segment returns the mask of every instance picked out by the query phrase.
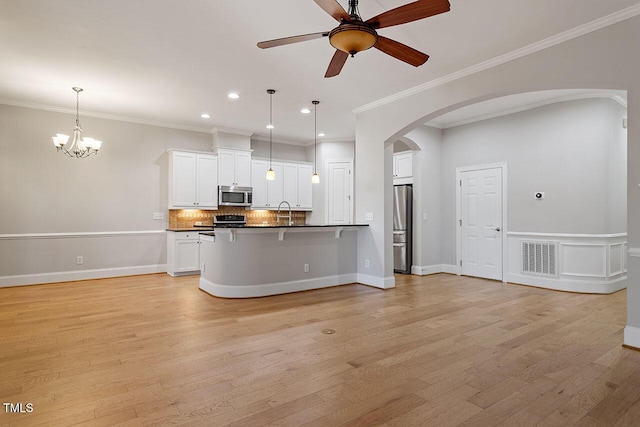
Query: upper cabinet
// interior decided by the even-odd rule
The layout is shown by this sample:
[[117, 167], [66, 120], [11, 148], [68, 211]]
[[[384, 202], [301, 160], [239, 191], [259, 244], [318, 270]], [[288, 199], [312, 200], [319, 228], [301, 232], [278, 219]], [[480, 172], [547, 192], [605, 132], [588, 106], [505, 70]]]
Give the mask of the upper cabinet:
[[311, 164], [293, 163], [284, 163], [284, 200], [288, 201], [291, 205], [292, 209], [297, 210], [312, 210], [312, 199], [313, 185], [311, 182], [313, 172], [313, 168]]
[[275, 180], [266, 180], [265, 176], [270, 164], [269, 160], [263, 159], [253, 159], [252, 164], [253, 209], [277, 209], [282, 201], [287, 201], [290, 205], [292, 210], [312, 210], [312, 193], [313, 187], [311, 181], [313, 170], [311, 164], [303, 163], [279, 162], [271, 162], [271, 167], [274, 171], [276, 176]]
[[219, 169], [218, 184], [224, 186], [242, 186], [247, 187], [251, 186], [251, 152], [247, 151], [217, 148], [217, 152], [219, 160]]
[[394, 184], [412, 184], [412, 175], [413, 151], [404, 151], [406, 152], [394, 153], [393, 156], [393, 174]]
[[169, 154], [169, 209], [193, 208], [202, 209], [218, 209], [218, 160], [216, 155], [200, 153], [172, 151]]
[[279, 203], [283, 200], [283, 162], [271, 162], [271, 168], [274, 170], [276, 178], [273, 180], [266, 180], [266, 172], [269, 168], [269, 160], [252, 160], [252, 176], [253, 198], [252, 208], [257, 209], [270, 209], [277, 208]]

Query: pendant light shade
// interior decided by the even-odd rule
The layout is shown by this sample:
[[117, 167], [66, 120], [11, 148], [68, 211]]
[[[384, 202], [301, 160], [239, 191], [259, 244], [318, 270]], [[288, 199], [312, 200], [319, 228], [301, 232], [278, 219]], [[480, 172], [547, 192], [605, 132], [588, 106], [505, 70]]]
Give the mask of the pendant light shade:
[[314, 172], [310, 181], [314, 184], [320, 183], [320, 178], [317, 172], [317, 106], [319, 103], [319, 101], [315, 100], [311, 102], [314, 106]]
[[272, 97], [275, 92], [276, 91], [272, 89], [268, 89], [267, 92], [269, 95], [269, 124], [266, 126], [269, 130], [269, 168], [266, 173], [266, 180], [275, 180], [276, 176], [272, 168], [272, 131], [274, 127], [272, 117]]

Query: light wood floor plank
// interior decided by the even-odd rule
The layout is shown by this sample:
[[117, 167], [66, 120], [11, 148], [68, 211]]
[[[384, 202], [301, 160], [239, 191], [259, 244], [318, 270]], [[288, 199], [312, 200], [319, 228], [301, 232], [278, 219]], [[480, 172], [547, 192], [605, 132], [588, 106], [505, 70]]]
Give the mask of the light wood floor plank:
[[[159, 273], [154, 275], [0, 289], [0, 397], [4, 402], [33, 403], [33, 413], [0, 413], [0, 425], [183, 426], [332, 426], [336, 425], [437, 426], [505, 426], [640, 425], [640, 352], [620, 347], [626, 319], [626, 291], [604, 296], [565, 293], [453, 275], [396, 276], [397, 288], [384, 291], [358, 284], [249, 300], [217, 299], [199, 290], [197, 276], [175, 278]], [[330, 336], [320, 332], [328, 327], [337, 331]]]

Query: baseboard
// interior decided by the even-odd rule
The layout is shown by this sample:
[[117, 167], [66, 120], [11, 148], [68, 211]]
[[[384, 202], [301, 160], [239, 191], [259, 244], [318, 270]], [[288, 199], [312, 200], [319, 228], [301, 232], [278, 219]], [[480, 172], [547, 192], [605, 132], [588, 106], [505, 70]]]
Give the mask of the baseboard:
[[421, 275], [428, 275], [442, 273], [454, 274], [458, 274], [457, 266], [453, 265], [441, 264], [436, 265], [422, 266], [412, 266], [411, 270], [411, 274], [423, 276]]
[[382, 289], [386, 289], [395, 288], [395, 276], [385, 277], [381, 277], [368, 275], [360, 273], [357, 273], [357, 282], [366, 285]]
[[601, 294], [609, 294], [627, 288], [627, 279], [626, 275], [614, 279], [593, 281], [589, 280], [570, 280], [562, 278], [547, 278], [510, 273], [507, 282], [555, 290], [571, 292]]
[[30, 285], [61, 282], [85, 280], [106, 278], [139, 275], [167, 272], [167, 264], [154, 265], [134, 266], [113, 268], [86, 270], [58, 272], [7, 276], [0, 276], [0, 288], [4, 287]]
[[199, 285], [200, 289], [216, 297], [231, 298], [243, 298], [260, 297], [288, 293], [336, 286], [355, 283], [356, 281], [356, 273], [331, 276], [302, 280], [290, 281], [256, 285], [226, 285], [214, 283], [202, 277], [200, 278]]
[[636, 349], [640, 349], [640, 328], [626, 325], [624, 329], [624, 344], [630, 347], [634, 347]]

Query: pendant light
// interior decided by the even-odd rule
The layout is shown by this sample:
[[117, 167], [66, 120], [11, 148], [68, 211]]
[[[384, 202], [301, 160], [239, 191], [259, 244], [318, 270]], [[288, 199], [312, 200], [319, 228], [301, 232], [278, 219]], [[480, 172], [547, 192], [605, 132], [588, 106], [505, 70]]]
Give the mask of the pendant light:
[[311, 102], [314, 106], [314, 173], [312, 176], [311, 181], [314, 185], [320, 182], [320, 179], [316, 169], [317, 165], [317, 106], [319, 103], [319, 101], [315, 100]]
[[74, 87], [72, 88], [76, 93], [76, 123], [71, 144], [67, 149], [66, 145], [69, 139], [69, 135], [59, 134], [53, 137], [52, 137], [54, 145], [59, 152], [61, 151], [69, 157], [85, 158], [93, 154], [97, 154], [101, 146], [102, 142], [88, 137], [81, 138], [82, 129], [79, 120], [79, 93], [83, 91], [83, 89], [79, 87]]
[[266, 126], [269, 130], [269, 168], [266, 173], [266, 180], [275, 180], [276, 176], [272, 168], [272, 131], [274, 127], [272, 119], [272, 97], [275, 92], [276, 91], [272, 89], [268, 89], [267, 92], [269, 95], [269, 124]]

